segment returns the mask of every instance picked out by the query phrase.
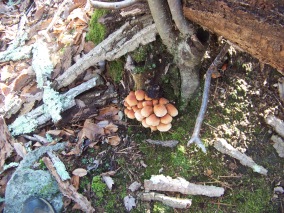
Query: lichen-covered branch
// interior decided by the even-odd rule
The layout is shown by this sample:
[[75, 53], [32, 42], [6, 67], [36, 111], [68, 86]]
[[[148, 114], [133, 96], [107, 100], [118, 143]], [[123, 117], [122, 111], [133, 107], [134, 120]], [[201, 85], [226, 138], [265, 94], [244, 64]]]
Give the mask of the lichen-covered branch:
[[120, 9], [131, 6], [132, 5], [142, 0], [125, 0], [118, 2], [104, 2], [100, 1], [90, 0], [91, 5], [96, 8], [105, 9], [112, 9], [110, 10]]
[[63, 195], [71, 199], [77, 203], [84, 212], [91, 213], [95, 212], [95, 210], [87, 199], [87, 198], [82, 195], [83, 194], [78, 193], [75, 187], [67, 181], [62, 181], [56, 171], [52, 162], [48, 157], [44, 157], [43, 160], [46, 166], [49, 170], [53, 176], [56, 180], [58, 184], [59, 188]]
[[188, 146], [193, 143], [196, 143], [197, 146], [201, 148], [204, 153], [206, 153], [206, 149], [199, 136], [201, 128], [202, 123], [204, 119], [205, 112], [206, 112], [209, 95], [210, 84], [211, 82], [211, 77], [212, 73], [218, 69], [217, 67], [221, 65], [221, 60], [225, 55], [229, 49], [230, 45], [226, 43], [211, 65], [210, 66], [206, 73], [206, 77], [204, 85], [204, 89], [202, 98], [202, 102], [199, 113], [196, 120], [194, 131], [190, 140], [188, 141], [187, 146]]
[[238, 160], [239, 160], [242, 165], [247, 166], [253, 169], [253, 171], [261, 174], [266, 175], [268, 171], [263, 167], [256, 164], [251, 158], [244, 154], [239, 151], [233, 147], [229, 144], [227, 142], [225, 139], [219, 139], [214, 143], [214, 147], [219, 151], [225, 154], [229, 155], [234, 158]]
[[[12, 135], [18, 135], [26, 133], [29, 133], [33, 131], [39, 126], [43, 125], [44, 124], [51, 119], [51, 117], [50, 113], [46, 113], [44, 109], [44, 105], [42, 105], [37, 108], [26, 114], [18, 117], [10, 126], [9, 124], [9, 129]], [[99, 76], [96, 77], [76, 87], [71, 89], [67, 92], [65, 94], [59, 95], [60, 99], [63, 100], [63, 111], [64, 111], [70, 108], [76, 104], [74, 98], [78, 95], [94, 87], [102, 84], [102, 82]]]
[[155, 40], [157, 32], [155, 25], [151, 23], [153, 21], [150, 16], [142, 18], [129, 22], [125, 23], [121, 28], [114, 32], [87, 54], [79, 60], [72, 66], [66, 70], [63, 74], [56, 79], [54, 84], [57, 89], [68, 86], [70, 84], [83, 72], [90, 67], [95, 65], [99, 62], [105, 60], [111, 61], [117, 59], [126, 54], [136, 49], [140, 45], [145, 45]]
[[224, 188], [220, 187], [212, 186], [200, 185], [188, 182], [183, 178], [179, 177], [175, 179], [170, 178], [172, 177], [161, 175], [152, 175], [150, 180], [145, 180], [144, 183], [144, 187], [146, 192], [148, 192], [152, 190], [157, 191], [161, 191], [178, 192], [183, 194], [198, 195], [203, 195], [211, 197], [219, 197], [223, 195], [224, 193]]
[[192, 203], [192, 199], [184, 199], [172, 197], [167, 196], [163, 194], [152, 192], [148, 193], [143, 193], [140, 198], [143, 201], [159, 201], [166, 205], [171, 207], [173, 208], [186, 209], [190, 207]]

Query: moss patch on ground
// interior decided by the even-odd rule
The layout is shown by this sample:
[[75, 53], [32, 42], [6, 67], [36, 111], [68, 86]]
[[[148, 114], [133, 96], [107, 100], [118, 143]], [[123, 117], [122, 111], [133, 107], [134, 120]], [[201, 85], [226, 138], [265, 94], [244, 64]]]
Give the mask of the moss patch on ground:
[[109, 62], [109, 65], [108, 74], [115, 83], [119, 83], [122, 78], [124, 69], [124, 64], [122, 60], [115, 60], [117, 61], [113, 61]]

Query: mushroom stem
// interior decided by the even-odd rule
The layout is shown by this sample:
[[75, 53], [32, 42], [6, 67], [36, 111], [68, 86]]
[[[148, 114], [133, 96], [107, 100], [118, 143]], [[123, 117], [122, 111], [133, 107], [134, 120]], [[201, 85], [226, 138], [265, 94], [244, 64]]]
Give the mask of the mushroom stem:
[[226, 43], [211, 65], [210, 66], [206, 73], [206, 77], [204, 85], [204, 89], [202, 98], [202, 102], [199, 113], [196, 120], [194, 131], [191, 138], [188, 142], [187, 145], [188, 146], [193, 143], [196, 143], [197, 146], [201, 148], [204, 153], [206, 153], [206, 149], [199, 136], [201, 127], [207, 107], [208, 102], [210, 85], [211, 81], [211, 77], [213, 72], [217, 71], [217, 67], [221, 64], [221, 59], [224, 57], [228, 50], [230, 46], [228, 43]]

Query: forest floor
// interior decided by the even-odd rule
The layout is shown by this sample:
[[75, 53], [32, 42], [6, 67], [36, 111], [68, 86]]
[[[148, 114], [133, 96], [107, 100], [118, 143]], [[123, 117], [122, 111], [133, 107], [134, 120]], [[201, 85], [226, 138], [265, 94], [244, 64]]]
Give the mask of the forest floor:
[[[194, 145], [188, 147], [187, 143], [192, 134], [201, 103], [203, 84], [196, 93], [185, 110], [180, 112], [173, 121], [171, 130], [165, 133], [151, 132], [136, 121], [125, 118], [123, 101], [129, 91], [128, 86], [129, 73], [123, 71], [125, 58], [118, 59], [114, 64], [106, 61], [106, 68], [102, 71], [95, 67], [91, 68], [68, 87], [61, 90], [63, 92], [79, 84], [97, 73], [103, 78], [104, 84], [94, 88], [78, 97], [79, 100], [87, 100], [84, 104], [98, 101], [97, 105], [92, 105], [96, 110], [88, 116], [82, 119], [83, 112], [79, 110], [79, 118], [68, 112], [63, 115], [63, 122], [57, 125], [51, 123], [35, 130], [34, 134], [44, 137], [48, 133], [56, 136], [57, 143], [67, 140], [68, 146], [64, 152], [56, 152], [71, 176], [73, 171], [80, 168], [88, 173], [77, 182], [72, 182], [79, 193], [86, 197], [97, 212], [126, 212], [124, 198], [130, 194], [136, 201], [136, 205], [130, 212], [209, 212], [238, 212], [243, 213], [284, 212], [284, 193], [277, 194], [274, 189], [277, 187], [284, 188], [284, 160], [280, 158], [274, 148], [270, 137], [276, 133], [266, 123], [264, 117], [269, 113], [284, 121], [284, 102], [279, 98], [278, 82], [282, 75], [267, 65], [262, 65], [248, 54], [237, 51], [227, 56], [227, 68], [221, 71], [221, 77], [212, 80], [208, 108], [200, 134], [208, 153], [204, 153]], [[84, 43], [90, 16], [75, 10], [75, 14], [64, 22], [58, 21], [53, 33], [58, 36], [47, 46], [53, 54], [51, 58], [55, 68], [51, 78], [54, 79], [72, 65], [77, 58], [88, 52], [95, 45], [89, 42]], [[171, 208], [159, 202], [143, 202], [138, 198], [143, 192], [143, 183], [153, 175], [160, 174], [174, 178], [181, 177], [193, 183], [223, 187], [225, 191], [224, 195], [218, 198], [210, 198], [203, 196], [184, 195], [179, 193], [161, 192], [173, 197], [192, 199], [192, 206], [185, 210]], [[20, 115], [42, 104], [42, 91], [36, 88], [35, 74], [23, 73], [31, 68], [32, 59], [28, 58], [18, 61], [1, 62], [1, 100], [3, 105], [10, 93], [13, 96], [20, 94], [23, 99], [22, 106], [8, 118], [4, 118], [8, 126]], [[27, 13], [29, 36], [26, 44], [33, 44], [37, 38], [37, 33], [47, 27], [60, 3], [53, 5], [46, 16], [42, 15], [46, 8], [38, 3]], [[252, 158], [255, 162], [268, 170], [267, 176], [256, 173], [251, 169], [242, 165], [232, 157], [222, 154], [212, 146], [216, 138], [224, 138], [231, 145]], [[2, 14], [1, 25], [1, 51], [5, 51], [11, 41], [17, 37], [14, 31], [22, 17], [18, 12], [21, 8], [19, 4], [13, 16]], [[0, 152], [2, 158], [6, 159], [6, 164], [21, 161], [28, 149], [34, 150], [43, 145], [35, 141], [30, 142], [26, 137], [19, 136], [14, 140], [22, 146], [14, 149], [8, 157]], [[159, 76], [163, 96], [178, 106], [176, 77], [171, 76], [175, 72], [170, 70]], [[163, 45], [156, 41], [150, 47], [152, 54], [160, 55], [152, 60], [152, 64], [160, 64], [159, 68], [163, 70], [171, 63], [171, 57], [164, 55], [165, 48], [154, 48]], [[203, 76], [218, 52], [219, 46], [217, 39], [212, 38], [207, 57], [203, 60], [201, 70], [201, 83], [205, 82]], [[1, 193], [0, 197], [5, 197], [5, 187], [16, 168], [11, 168], [0, 174]], [[145, 139], [160, 140], [176, 140], [180, 143], [175, 147], [171, 148], [148, 144]], [[63, 212], [81, 212], [74, 201], [66, 198]], [[101, 176], [110, 176], [113, 182], [110, 190], [102, 180]], [[133, 192], [127, 188], [135, 181], [142, 184], [140, 188]], [[48, 171], [40, 158], [38, 169]], [[159, 62], [159, 57], [165, 58], [163, 63]], [[118, 94], [111, 97], [109, 93]], [[34, 94], [41, 94], [40, 98]], [[27, 99], [28, 95], [33, 98]]]

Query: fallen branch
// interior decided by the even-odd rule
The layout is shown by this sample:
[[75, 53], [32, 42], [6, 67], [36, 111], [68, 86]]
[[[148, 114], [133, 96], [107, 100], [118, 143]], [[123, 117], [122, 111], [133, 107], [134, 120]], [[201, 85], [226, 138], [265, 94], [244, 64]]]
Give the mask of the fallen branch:
[[179, 142], [175, 140], [169, 140], [165, 141], [155, 140], [147, 139], [146, 142], [151, 143], [149, 144], [160, 145], [166, 147], [170, 147], [172, 148], [176, 146]]
[[284, 158], [284, 140], [282, 138], [275, 135], [274, 134], [271, 138], [271, 139], [274, 143], [273, 147], [274, 147], [277, 152], [279, 156], [280, 157]]
[[253, 171], [261, 174], [266, 175], [268, 171], [263, 167], [256, 164], [251, 158], [244, 154], [239, 151], [233, 147], [229, 144], [228, 144], [226, 140], [221, 138], [215, 141], [214, 146], [216, 149], [224, 154], [230, 155], [232, 157], [240, 161], [241, 164], [245, 166], [251, 167], [253, 170]]
[[210, 87], [211, 79], [213, 72], [217, 72], [218, 68], [221, 64], [221, 59], [224, 57], [228, 50], [230, 46], [228, 43], [226, 43], [211, 65], [210, 66], [206, 73], [206, 77], [204, 85], [204, 89], [202, 98], [202, 102], [198, 116], [196, 120], [195, 126], [191, 139], [188, 141], [187, 146], [188, 146], [193, 143], [196, 143], [197, 146], [201, 148], [204, 153], [206, 153], [206, 149], [199, 136], [201, 128], [202, 123], [204, 119], [205, 112], [206, 112], [209, 95], [209, 91]]
[[62, 181], [56, 171], [52, 162], [48, 157], [44, 157], [43, 160], [46, 166], [49, 170], [56, 180], [58, 184], [59, 188], [63, 195], [71, 199], [77, 203], [84, 212], [90, 213], [95, 212], [95, 210], [91, 205], [91, 204], [87, 199], [87, 198], [82, 195], [83, 194], [78, 193], [74, 186], [68, 181]]
[[186, 209], [190, 207], [192, 203], [192, 199], [183, 199], [172, 197], [166, 196], [166, 195], [153, 192], [149, 192], [151, 193], [143, 193], [140, 198], [143, 201], [160, 201], [164, 204], [171, 207], [175, 208]]
[[170, 178], [172, 177], [161, 175], [152, 175], [150, 180], [144, 180], [144, 187], [146, 192], [148, 192], [151, 190], [159, 191], [163, 191], [178, 192], [183, 194], [198, 195], [204, 195], [210, 197], [219, 197], [223, 195], [224, 193], [224, 188], [220, 187], [213, 186], [209, 186], [194, 184], [187, 181], [183, 178], [179, 177], [175, 179]]
[[100, 1], [90, 0], [91, 5], [96, 8], [103, 9], [112, 9], [110, 10], [120, 9], [131, 6], [132, 5], [136, 3], [142, 1], [140, 0], [126, 0], [118, 2], [104, 2]]
[[155, 24], [152, 24], [152, 20], [150, 16], [138, 19], [131, 22], [126, 23], [116, 31], [110, 35], [103, 41], [87, 54], [77, 61], [74, 65], [69, 68], [60, 76], [54, 81], [54, 88], [58, 89], [67, 86], [72, 83], [75, 79], [87, 69], [92, 66], [94, 66], [99, 62], [105, 60], [111, 61], [121, 57], [127, 53], [135, 50], [140, 45], [145, 45], [155, 40], [157, 32], [156, 29]]
[[[49, 121], [51, 119], [51, 115], [50, 114], [45, 112], [44, 107], [44, 105], [42, 105], [37, 108], [26, 114], [18, 117], [10, 126], [9, 124], [9, 129], [12, 135], [16, 135], [33, 132], [37, 127], [42, 125]], [[60, 95], [60, 100], [64, 101], [63, 106], [63, 111], [64, 111], [76, 105], [75, 101], [75, 97], [84, 92], [94, 87], [102, 84], [102, 82], [99, 76], [96, 77], [76, 87], [71, 89], [67, 92], [64, 94]]]
[[265, 117], [265, 120], [268, 125], [272, 126], [277, 133], [282, 137], [284, 138], [284, 122], [276, 117], [272, 115], [267, 115], [269, 116]]

